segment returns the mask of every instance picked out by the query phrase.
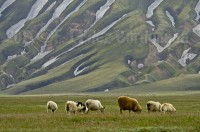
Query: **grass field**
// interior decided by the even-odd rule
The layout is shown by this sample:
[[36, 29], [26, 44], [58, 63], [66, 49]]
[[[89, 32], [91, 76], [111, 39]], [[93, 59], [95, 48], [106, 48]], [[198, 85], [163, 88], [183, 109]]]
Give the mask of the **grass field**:
[[[172, 95], [129, 95], [136, 98], [143, 107], [143, 110], [141, 114], [137, 114], [132, 112], [124, 111], [122, 115], [119, 114], [119, 109], [117, 103], [117, 99], [120, 94], [114, 95], [115, 94], [109, 95], [110, 94], [102, 95], [61, 95], [29, 96], [0, 96], [0, 103], [1, 104], [0, 111], [0, 132], [7, 131], [89, 131], [109, 131], [113, 132], [118, 131], [125, 131], [123, 132], [131, 131], [162, 131], [200, 131], [200, 94], [196, 94]], [[101, 115], [100, 111], [92, 111], [87, 114], [83, 114], [79, 113], [75, 116], [66, 114], [64, 109], [64, 105], [67, 100], [78, 100], [83, 102], [89, 98], [99, 99], [105, 107], [105, 113]], [[168, 102], [172, 103], [175, 107], [177, 109], [177, 113], [173, 114], [151, 113], [150, 115], [147, 111], [145, 105], [148, 100], [160, 101], [161, 103]], [[51, 100], [57, 102], [59, 108], [56, 114], [48, 113], [46, 111], [46, 101]]]

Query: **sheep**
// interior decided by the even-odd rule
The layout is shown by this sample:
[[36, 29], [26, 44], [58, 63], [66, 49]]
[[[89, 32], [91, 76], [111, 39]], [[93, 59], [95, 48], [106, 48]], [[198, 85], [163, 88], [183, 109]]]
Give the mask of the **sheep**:
[[147, 104], [147, 109], [149, 113], [152, 112], [157, 112], [155, 111], [161, 112], [161, 106], [160, 102], [150, 101], [148, 101]]
[[170, 112], [168, 113], [172, 113], [176, 112], [176, 110], [172, 104], [168, 103], [164, 103], [161, 105], [161, 109], [163, 113]]
[[104, 114], [104, 111], [105, 107], [103, 106], [102, 105], [100, 101], [99, 100], [89, 99], [87, 100], [86, 100], [85, 104], [88, 109], [87, 113], [90, 111], [88, 110], [97, 111], [95, 110], [100, 110], [102, 114], [103, 112]]
[[77, 101], [76, 100], [77, 106], [77, 111], [79, 112], [83, 112], [87, 113], [88, 109], [84, 103]]
[[52, 114], [54, 114], [58, 108], [57, 104], [53, 101], [48, 101], [47, 104], [47, 108], [46, 106], [47, 110], [47, 114], [49, 109], [50, 110], [54, 113]]
[[122, 110], [129, 110], [129, 114], [131, 110], [134, 112], [141, 112], [142, 108], [139, 104], [137, 100], [135, 98], [131, 98], [126, 96], [120, 96], [118, 99], [118, 103], [120, 110], [120, 114], [122, 114]]
[[88, 107], [84, 106], [86, 105], [81, 102], [77, 101], [67, 101], [65, 105], [65, 111], [70, 114], [72, 113], [75, 114], [78, 112], [85, 112], [86, 113], [88, 109], [86, 108]]

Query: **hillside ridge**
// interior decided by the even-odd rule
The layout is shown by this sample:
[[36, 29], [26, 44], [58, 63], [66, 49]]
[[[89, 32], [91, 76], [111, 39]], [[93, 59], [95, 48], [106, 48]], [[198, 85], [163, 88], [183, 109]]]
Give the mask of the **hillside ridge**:
[[[117, 0], [98, 0], [94, 1], [90, 0], [22, 0], [18, 1], [14, 0], [0, 0], [0, 75], [0, 94], [6, 94], [63, 93], [78, 92], [76, 93], [89, 92], [97, 92], [110, 91], [127, 87], [134, 88], [150, 86], [163, 87], [165, 80], [174, 80], [170, 86], [169, 90], [197, 90], [199, 86], [200, 62], [199, 54], [200, 50], [200, 15], [200, 0], [191, 1], [187, 0], [174, 1], [170, 0], [127, 0], [123, 1]], [[185, 80], [189, 75], [194, 75], [196, 81], [192, 83], [185, 88], [178, 84], [179, 80]]]

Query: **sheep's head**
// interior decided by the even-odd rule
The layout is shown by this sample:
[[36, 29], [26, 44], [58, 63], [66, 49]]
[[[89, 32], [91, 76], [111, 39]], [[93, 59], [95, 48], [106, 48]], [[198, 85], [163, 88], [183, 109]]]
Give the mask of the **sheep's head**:
[[105, 107], [103, 105], [103, 109], [102, 107], [100, 111], [103, 113], [104, 113]]
[[139, 114], [140, 112], [141, 114], [142, 108], [139, 104], [137, 107], [137, 111]]
[[84, 112], [87, 113], [88, 113], [89, 109], [85, 106]]
[[141, 113], [142, 109], [140, 110], [138, 110], [137, 113]]

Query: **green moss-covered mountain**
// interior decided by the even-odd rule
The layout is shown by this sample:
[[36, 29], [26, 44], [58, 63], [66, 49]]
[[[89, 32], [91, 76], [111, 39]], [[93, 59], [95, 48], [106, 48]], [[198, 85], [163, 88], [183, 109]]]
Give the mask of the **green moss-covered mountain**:
[[0, 94], [21, 94], [66, 93], [77, 93], [92, 92], [133, 90], [134, 89], [151, 91], [150, 89], [161, 91], [169, 90], [173, 91], [200, 90], [200, 23], [199, 19], [200, 9], [200, 2], [196, 0], [123, 0], [35, 0], [0, 0], [0, 85]]

